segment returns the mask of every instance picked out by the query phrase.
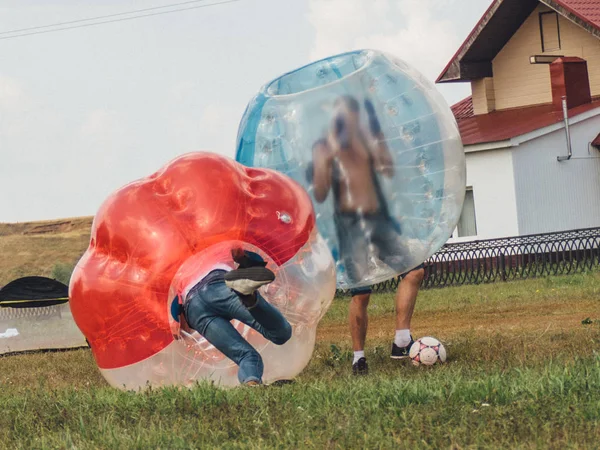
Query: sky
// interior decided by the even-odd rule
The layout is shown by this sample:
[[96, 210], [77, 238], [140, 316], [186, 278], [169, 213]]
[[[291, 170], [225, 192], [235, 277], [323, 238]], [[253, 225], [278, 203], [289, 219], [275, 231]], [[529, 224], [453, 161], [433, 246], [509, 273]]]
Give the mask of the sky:
[[[492, 0], [248, 0], [102, 25], [7, 39], [7, 31], [183, 2], [178, 0], [0, 0], [0, 222], [15, 222], [92, 215], [110, 193], [129, 182], [151, 174], [180, 154], [203, 150], [234, 157], [237, 128], [246, 105], [262, 85], [281, 74], [321, 58], [350, 50], [369, 48], [390, 52], [408, 62], [430, 79], [435, 80], [487, 8]], [[450, 105], [471, 94], [468, 83], [437, 85]], [[205, 5], [223, 0], [205, 0]]]

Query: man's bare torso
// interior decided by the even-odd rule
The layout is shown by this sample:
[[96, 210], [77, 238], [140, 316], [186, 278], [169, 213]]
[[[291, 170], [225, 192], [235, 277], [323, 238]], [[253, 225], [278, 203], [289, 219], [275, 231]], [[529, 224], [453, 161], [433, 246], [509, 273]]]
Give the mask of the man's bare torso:
[[354, 213], [361, 212], [366, 214], [379, 212], [380, 207], [374, 183], [370, 152], [365, 139], [357, 134], [351, 139], [347, 148], [338, 150], [335, 160], [339, 170], [339, 207], [341, 212], [347, 212]]

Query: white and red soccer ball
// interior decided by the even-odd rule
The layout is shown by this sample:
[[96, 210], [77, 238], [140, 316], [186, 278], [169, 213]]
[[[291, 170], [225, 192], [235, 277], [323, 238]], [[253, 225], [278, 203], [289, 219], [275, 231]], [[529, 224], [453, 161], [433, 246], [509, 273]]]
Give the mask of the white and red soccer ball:
[[440, 341], [432, 337], [423, 337], [414, 342], [409, 351], [409, 356], [413, 364], [417, 366], [424, 365], [432, 365], [446, 362], [446, 349]]

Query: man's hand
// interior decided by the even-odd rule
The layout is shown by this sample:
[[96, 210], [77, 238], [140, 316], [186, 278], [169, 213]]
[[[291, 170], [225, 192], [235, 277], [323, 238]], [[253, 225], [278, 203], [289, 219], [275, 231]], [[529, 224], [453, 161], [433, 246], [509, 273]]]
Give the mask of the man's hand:
[[314, 149], [313, 153], [313, 157], [315, 161], [320, 161], [321, 164], [326, 165], [330, 165], [336, 157], [338, 157], [341, 151], [341, 148], [337, 140], [330, 137], [325, 144], [321, 145], [317, 145]]
[[314, 197], [317, 202], [323, 202], [327, 197], [327, 195], [331, 186], [331, 181], [333, 162], [339, 151], [339, 146], [337, 151], [329, 145], [328, 141], [324, 139], [313, 146], [313, 177]]

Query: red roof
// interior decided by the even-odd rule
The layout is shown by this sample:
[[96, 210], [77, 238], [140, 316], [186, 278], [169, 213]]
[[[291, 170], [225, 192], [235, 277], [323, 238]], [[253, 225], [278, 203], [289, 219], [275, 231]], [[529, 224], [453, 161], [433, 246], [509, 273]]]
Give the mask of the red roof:
[[600, 30], [600, 0], [554, 0], [558, 5], [565, 8], [585, 22]]
[[454, 115], [457, 120], [464, 119], [474, 116], [474, 111], [473, 107], [472, 96], [469, 96], [451, 107], [452, 111]]
[[[534, 106], [498, 111], [480, 115], [474, 115], [473, 111], [472, 98], [468, 97], [451, 108], [457, 120], [462, 140], [464, 145], [470, 145], [507, 140], [562, 121], [563, 115], [562, 111], [556, 111], [552, 104]], [[600, 107], [600, 97], [589, 103], [568, 110], [569, 118]]]
[[592, 145], [600, 148], [600, 134], [598, 134], [598, 136], [592, 141]]

